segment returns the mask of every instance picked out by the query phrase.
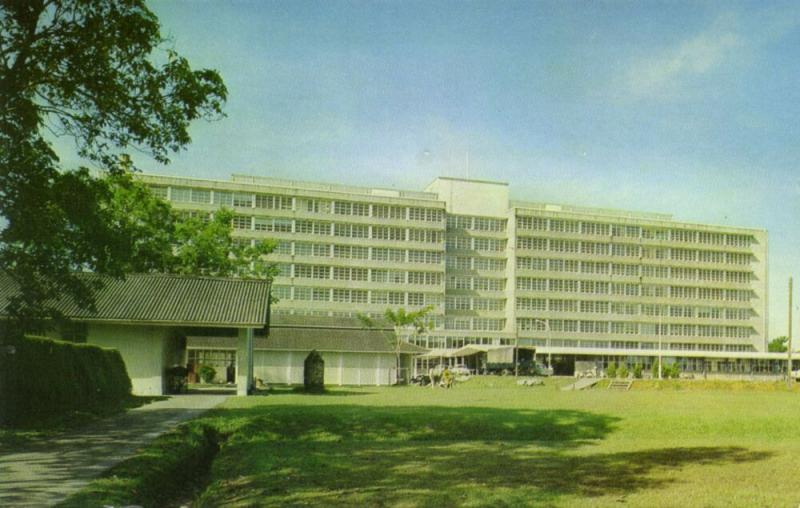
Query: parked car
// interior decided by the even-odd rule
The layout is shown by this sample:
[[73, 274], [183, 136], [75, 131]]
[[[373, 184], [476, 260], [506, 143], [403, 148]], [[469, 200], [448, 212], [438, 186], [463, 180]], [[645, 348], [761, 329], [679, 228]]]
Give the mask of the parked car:
[[453, 367], [450, 369], [452, 373], [456, 376], [469, 376], [471, 373], [470, 369], [466, 366], [466, 365], [462, 364], [461, 365], [457, 365]]

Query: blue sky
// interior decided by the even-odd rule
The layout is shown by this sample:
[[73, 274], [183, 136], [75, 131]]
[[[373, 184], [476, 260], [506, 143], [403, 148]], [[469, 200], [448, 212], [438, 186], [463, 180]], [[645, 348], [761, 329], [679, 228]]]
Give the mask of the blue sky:
[[770, 336], [786, 334], [787, 277], [800, 267], [800, 41], [800, 5], [796, 2], [562, 2], [338, 2], [290, 1], [151, 2], [165, 35], [196, 67], [218, 68], [230, 92], [226, 120], [192, 126], [193, 144], [166, 168], [141, 160], [140, 166], [152, 172], [225, 179], [233, 172], [364, 185], [420, 189], [437, 175], [465, 176], [468, 152], [470, 177], [510, 182], [512, 198], [669, 213], [679, 220], [763, 228], [770, 232]]

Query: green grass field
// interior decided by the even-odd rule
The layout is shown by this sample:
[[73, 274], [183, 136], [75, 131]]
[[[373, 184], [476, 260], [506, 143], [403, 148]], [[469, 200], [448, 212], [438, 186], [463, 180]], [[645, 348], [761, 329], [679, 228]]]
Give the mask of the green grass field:
[[202, 419], [230, 436], [211, 466], [210, 483], [196, 501], [201, 506], [575, 506], [797, 506], [800, 502], [800, 477], [795, 466], [800, 455], [800, 392], [788, 392], [783, 384], [665, 382], [661, 384], [644, 382], [627, 393], [598, 389], [581, 392], [561, 392], [556, 385], [564, 380], [549, 380], [545, 387], [517, 387], [510, 378], [477, 378], [449, 390], [414, 387], [331, 389], [327, 395], [304, 395], [285, 390], [262, 396], [230, 399], [223, 408]]

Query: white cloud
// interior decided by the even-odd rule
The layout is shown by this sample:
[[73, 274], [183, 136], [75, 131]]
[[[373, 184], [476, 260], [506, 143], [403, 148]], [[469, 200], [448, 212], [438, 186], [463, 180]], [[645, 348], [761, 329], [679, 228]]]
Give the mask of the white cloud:
[[670, 95], [678, 91], [689, 78], [709, 73], [728, 63], [746, 41], [736, 32], [731, 17], [725, 15], [703, 32], [658, 53], [638, 60], [632, 65], [627, 74], [627, 83], [629, 91], [638, 96]]

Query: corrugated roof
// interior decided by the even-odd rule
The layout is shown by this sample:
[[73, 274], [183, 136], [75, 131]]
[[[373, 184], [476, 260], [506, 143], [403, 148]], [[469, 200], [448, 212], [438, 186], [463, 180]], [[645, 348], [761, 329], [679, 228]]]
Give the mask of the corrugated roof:
[[[309, 351], [314, 350], [332, 352], [354, 352], [395, 353], [395, 336], [392, 330], [341, 328], [331, 327], [327, 328], [315, 327], [271, 326], [269, 337], [265, 338], [256, 338], [254, 342], [254, 349], [281, 351]], [[236, 348], [236, 337], [187, 337], [187, 347], [205, 349]], [[425, 349], [405, 342], [400, 343], [400, 352], [404, 354], [414, 354], [426, 351]]]
[[[262, 328], [268, 321], [270, 281], [262, 280], [150, 274], [131, 274], [121, 280], [89, 273], [82, 273], [78, 276], [90, 280], [100, 280], [103, 284], [102, 288], [95, 291], [96, 311], [92, 312], [80, 308], [72, 298], [66, 297], [48, 304], [71, 319], [91, 321], [113, 321], [158, 324], [177, 324], [197, 326], [213, 326]], [[8, 275], [0, 272], [0, 315], [4, 315], [10, 298], [18, 292], [16, 284]]]

